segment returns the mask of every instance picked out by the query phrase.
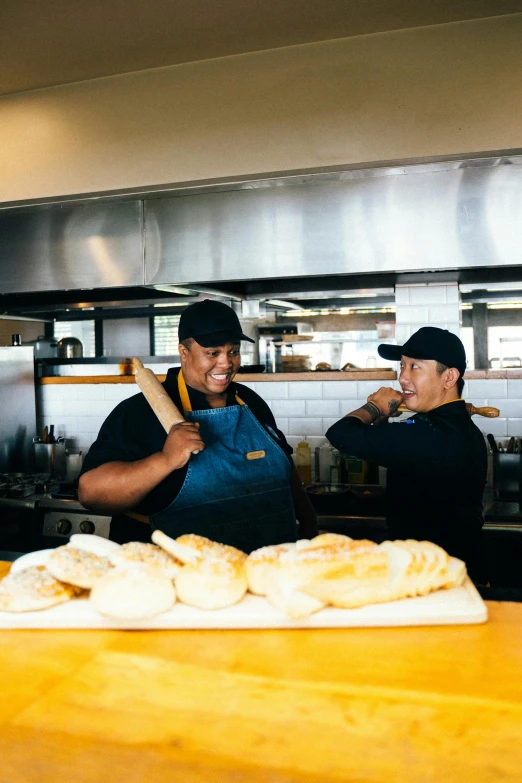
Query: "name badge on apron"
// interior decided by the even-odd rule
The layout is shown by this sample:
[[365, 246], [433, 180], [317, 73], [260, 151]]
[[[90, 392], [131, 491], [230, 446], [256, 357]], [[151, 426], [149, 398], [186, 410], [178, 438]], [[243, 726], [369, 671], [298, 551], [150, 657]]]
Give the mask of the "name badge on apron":
[[254, 451], [246, 453], [246, 456], [247, 460], [254, 460], [263, 458], [266, 456], [266, 452], [263, 450], [256, 450], [258, 451]]

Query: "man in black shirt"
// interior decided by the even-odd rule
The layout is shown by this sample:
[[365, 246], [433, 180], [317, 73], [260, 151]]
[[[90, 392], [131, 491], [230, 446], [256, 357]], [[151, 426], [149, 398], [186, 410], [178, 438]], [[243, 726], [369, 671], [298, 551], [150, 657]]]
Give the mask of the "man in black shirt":
[[249, 338], [242, 334], [238, 317], [231, 308], [219, 302], [204, 300], [188, 307], [182, 314], [179, 327], [181, 368], [169, 370], [164, 386], [176, 406], [184, 412], [186, 421], [172, 427], [167, 436], [143, 395], [139, 394], [119, 404], [104, 423], [84, 462], [79, 487], [80, 502], [96, 511], [114, 514], [110, 537], [116, 540], [149, 540], [150, 528], [140, 524], [144, 521], [174, 537], [190, 531], [249, 551], [264, 545], [295, 540], [297, 535], [296, 514], [300, 524], [299, 535], [310, 537], [316, 534], [315, 515], [293, 465], [290, 447], [277, 427], [270, 408], [253, 390], [232, 381], [240, 365], [240, 340]]
[[[367, 403], [332, 426], [326, 434], [331, 443], [342, 452], [374, 462], [387, 468], [387, 523], [392, 538], [430, 540], [445, 548], [450, 554], [464, 560], [473, 579], [484, 584], [487, 580], [482, 535], [482, 498], [487, 472], [487, 452], [483, 436], [471, 419], [461, 398], [466, 361], [464, 348], [459, 338], [447, 331], [433, 327], [423, 327], [402, 346], [380, 345], [378, 351], [383, 358], [400, 360], [400, 392], [384, 387], [368, 397]], [[397, 415], [397, 409], [402, 402], [418, 415], [389, 425], [388, 417]]]

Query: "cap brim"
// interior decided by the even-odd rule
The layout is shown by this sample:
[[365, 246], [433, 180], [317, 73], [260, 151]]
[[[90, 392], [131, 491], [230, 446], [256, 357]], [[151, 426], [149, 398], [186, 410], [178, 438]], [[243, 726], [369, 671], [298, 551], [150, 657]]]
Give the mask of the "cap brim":
[[387, 360], [396, 361], [400, 361], [402, 356], [403, 346], [394, 345], [388, 344], [382, 344], [378, 346], [378, 355]]
[[203, 335], [194, 336], [193, 339], [200, 345], [205, 348], [222, 346], [228, 343], [237, 343], [244, 341], [255, 343], [254, 339], [248, 337], [242, 333], [226, 331], [216, 332]]

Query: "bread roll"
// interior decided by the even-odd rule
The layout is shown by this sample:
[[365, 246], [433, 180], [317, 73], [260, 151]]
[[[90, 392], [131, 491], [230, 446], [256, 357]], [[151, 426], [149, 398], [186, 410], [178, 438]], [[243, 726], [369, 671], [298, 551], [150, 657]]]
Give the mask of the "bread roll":
[[41, 610], [66, 602], [81, 592], [76, 588], [55, 579], [44, 566], [35, 566], [16, 572], [8, 574], [0, 583], [0, 610], [8, 612], [21, 612]]
[[160, 547], [153, 544], [138, 542], [125, 543], [109, 556], [110, 561], [114, 566], [129, 567], [145, 565], [158, 572], [163, 574], [169, 578], [174, 579], [182, 564], [171, 555]]
[[49, 557], [54, 550], [55, 549], [45, 549], [24, 554], [13, 562], [10, 569], [10, 574], [13, 574], [31, 567], [40, 566], [46, 566]]
[[103, 537], [91, 534], [80, 534], [71, 534], [68, 544], [77, 549], [90, 552], [103, 557], [108, 557], [120, 548], [119, 544]]
[[161, 531], [155, 530], [151, 537], [153, 542], [183, 563], [195, 563], [203, 559], [212, 559], [216, 558], [245, 561], [247, 556], [244, 552], [236, 548], [216, 542], [202, 536], [194, 534], [186, 534], [181, 536], [176, 539], [172, 539]]
[[47, 568], [56, 579], [82, 588], [89, 589], [106, 573], [111, 569], [112, 565], [107, 558], [67, 545], [55, 549], [48, 559]]
[[96, 582], [91, 592], [89, 599], [95, 608], [102, 614], [116, 619], [129, 620], [144, 620], [165, 612], [172, 608], [176, 599], [176, 593], [172, 580], [158, 571], [144, 565], [134, 570], [115, 568], [109, 571]]
[[218, 558], [214, 559], [201, 559], [195, 563], [186, 563], [178, 572], [175, 582], [179, 600], [189, 605], [203, 609], [219, 609], [238, 603], [244, 596], [247, 589], [247, 581], [244, 560], [234, 559], [229, 560]]

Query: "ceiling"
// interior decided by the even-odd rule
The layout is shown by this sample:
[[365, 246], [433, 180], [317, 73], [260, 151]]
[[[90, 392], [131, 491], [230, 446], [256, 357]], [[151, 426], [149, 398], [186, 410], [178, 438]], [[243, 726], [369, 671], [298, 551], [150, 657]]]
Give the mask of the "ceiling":
[[123, 0], [0, 0], [0, 95], [26, 91], [134, 71], [305, 43], [522, 12], [522, 0]]

